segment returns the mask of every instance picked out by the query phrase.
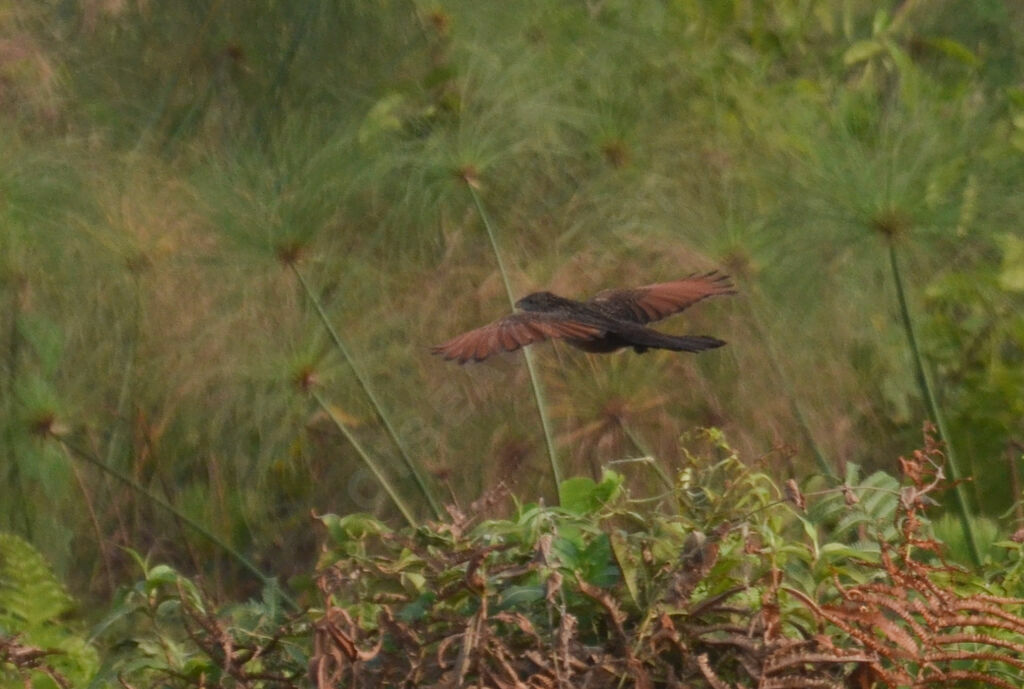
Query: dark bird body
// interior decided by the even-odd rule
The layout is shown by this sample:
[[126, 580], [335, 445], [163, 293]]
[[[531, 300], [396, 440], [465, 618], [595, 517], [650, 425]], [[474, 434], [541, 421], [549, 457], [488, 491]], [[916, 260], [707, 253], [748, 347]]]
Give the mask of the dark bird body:
[[582, 350], [595, 353], [605, 353], [628, 347], [639, 353], [652, 349], [697, 352], [722, 346], [725, 342], [714, 337], [689, 335], [679, 336], [669, 335], [646, 327], [647, 323], [672, 315], [707, 297], [735, 293], [727, 276], [712, 272], [675, 281], [649, 285], [633, 289], [607, 290], [584, 302], [568, 299], [549, 292], [535, 292], [524, 297], [515, 304], [519, 311], [490, 324], [463, 334], [442, 345], [432, 348], [434, 352], [456, 362], [479, 361], [501, 351], [511, 351], [545, 339], [561, 339]]

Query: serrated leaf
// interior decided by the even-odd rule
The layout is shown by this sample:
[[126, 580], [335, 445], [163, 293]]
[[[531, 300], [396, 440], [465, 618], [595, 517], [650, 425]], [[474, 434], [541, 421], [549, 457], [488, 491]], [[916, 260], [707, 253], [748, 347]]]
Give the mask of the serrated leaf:
[[0, 533], [0, 610], [21, 621], [27, 627], [33, 627], [58, 618], [72, 608], [73, 601], [55, 575], [46, 559], [28, 542], [13, 534]]

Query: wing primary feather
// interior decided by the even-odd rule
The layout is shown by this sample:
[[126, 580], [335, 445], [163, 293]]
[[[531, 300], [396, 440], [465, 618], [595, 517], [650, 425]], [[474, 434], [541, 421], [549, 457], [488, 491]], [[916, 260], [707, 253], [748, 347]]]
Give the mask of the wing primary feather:
[[477, 339], [474, 354], [474, 360], [479, 361], [483, 360], [491, 353], [490, 350], [489, 341], [494, 332], [488, 332], [486, 331], [481, 333]]
[[512, 332], [512, 326], [506, 326], [499, 329], [499, 337], [501, 345], [504, 351], [511, 352], [518, 348], [519, 344]]
[[679, 312], [708, 297], [736, 293], [729, 277], [717, 271], [710, 271], [702, 274], [695, 273], [679, 280], [642, 286], [634, 289], [606, 290], [595, 296], [592, 300], [601, 303], [603, 309], [612, 311], [619, 317], [646, 323], [664, 318]]

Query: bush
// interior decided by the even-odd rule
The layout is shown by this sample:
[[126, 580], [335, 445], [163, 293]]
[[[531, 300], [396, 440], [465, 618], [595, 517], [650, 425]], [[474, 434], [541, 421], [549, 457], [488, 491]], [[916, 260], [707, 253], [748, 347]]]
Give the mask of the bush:
[[999, 580], [984, 582], [942, 560], [943, 545], [931, 535], [926, 515], [945, 483], [941, 450], [929, 437], [924, 448], [901, 460], [902, 480], [878, 473], [839, 489], [804, 495], [794, 481], [782, 493], [764, 474], [746, 467], [716, 431], [690, 439], [687, 461], [664, 493], [649, 497], [632, 497], [621, 475], [607, 470], [600, 481], [576, 478], [563, 483], [562, 507], [515, 503], [511, 519], [484, 519], [509, 496], [498, 489], [442, 522], [397, 531], [369, 515], [323, 515], [324, 545], [315, 584], [304, 591], [311, 608], [288, 615], [280, 592], [270, 586], [259, 601], [217, 608], [194, 583], [163, 566], [148, 569], [146, 578], [123, 597], [102, 636], [118, 650], [106, 670], [130, 683], [190, 687], [473, 686], [802, 687], [853, 686], [921, 687], [963, 680], [994, 687], [1014, 686], [1005, 679], [1023, 668], [1018, 651], [1024, 647], [1023, 601], [1009, 596], [1020, 589], [1021, 548], [1008, 542]]

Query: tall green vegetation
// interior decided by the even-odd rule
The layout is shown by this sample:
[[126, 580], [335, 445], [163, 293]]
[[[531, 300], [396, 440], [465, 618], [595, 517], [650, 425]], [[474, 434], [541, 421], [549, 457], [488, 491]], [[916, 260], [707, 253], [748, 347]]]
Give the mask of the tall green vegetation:
[[[33, 539], [64, 571], [74, 562], [100, 562], [75, 585], [109, 589], [129, 565], [118, 545], [130, 545], [234, 587], [244, 566], [160, 504], [168, 504], [265, 572], [297, 573], [315, 556], [308, 513], [368, 511], [416, 524], [503, 481], [523, 496], [558, 498], [550, 475], [600, 474], [607, 462], [647, 455], [668, 473], [680, 458], [677, 438], [693, 425], [720, 425], [748, 457], [764, 454], [779, 474], [847, 476], [847, 465], [880, 466], [911, 444], [924, 417], [940, 422], [966, 482], [959, 511], [1000, 515], [1020, 496], [1003, 467], [1019, 462], [1023, 252], [1014, 231], [1021, 216], [1024, 97], [1019, 86], [1021, 8], [1006, 2], [643, 2], [334, 2], [104, 3], [10, 3], [0, 22], [16, 51], [1, 53], [0, 335], [4, 527]], [[715, 266], [734, 274], [742, 293], [665, 326], [721, 336], [730, 346], [695, 357], [656, 353], [598, 358], [545, 345], [526, 368], [517, 354], [462, 369], [430, 356], [429, 346], [507, 311], [507, 298], [543, 287], [571, 295], [671, 278]], [[38, 437], [44, 419], [110, 470], [94, 471]], [[621, 464], [640, 481], [658, 481], [648, 462]], [[915, 326], [917, 350], [908, 347], [900, 293]]]

